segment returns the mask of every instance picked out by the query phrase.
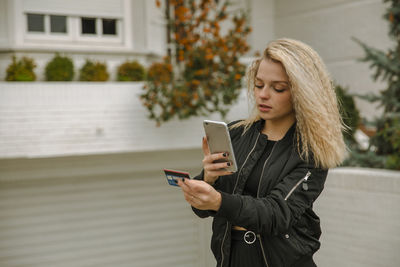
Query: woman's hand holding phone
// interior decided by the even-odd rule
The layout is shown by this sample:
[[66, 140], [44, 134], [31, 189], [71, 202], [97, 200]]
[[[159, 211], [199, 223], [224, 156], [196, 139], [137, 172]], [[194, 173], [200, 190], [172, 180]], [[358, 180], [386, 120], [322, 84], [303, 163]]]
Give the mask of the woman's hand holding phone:
[[[217, 180], [219, 176], [222, 176], [232, 174], [232, 172], [223, 169], [229, 167], [231, 163], [228, 160], [228, 156], [227, 152], [223, 153], [219, 153], [211, 154], [208, 145], [207, 138], [203, 137], [202, 144], [202, 148], [204, 156], [203, 161], [204, 177], [204, 181], [212, 185]], [[215, 162], [218, 161], [225, 160], [225, 162]]]

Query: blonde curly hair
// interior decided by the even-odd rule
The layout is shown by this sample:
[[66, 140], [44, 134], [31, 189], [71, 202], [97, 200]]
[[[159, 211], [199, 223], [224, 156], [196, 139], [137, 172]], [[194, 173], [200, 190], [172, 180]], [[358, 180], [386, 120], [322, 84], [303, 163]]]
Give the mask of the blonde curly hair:
[[[343, 139], [342, 130], [346, 128], [341, 118], [339, 111], [338, 103], [331, 78], [320, 56], [309, 46], [299, 41], [285, 38], [276, 40], [269, 43], [261, 58], [255, 60], [249, 67], [246, 75], [247, 79], [247, 86], [249, 99], [254, 101], [254, 95], [255, 79], [260, 63], [263, 59], [268, 59], [276, 62], [280, 62], [284, 68], [289, 79], [292, 100], [296, 118], [297, 148], [302, 158], [306, 160], [313, 158], [316, 167], [327, 168], [332, 168], [338, 166], [344, 159], [347, 153], [347, 149]], [[261, 120], [255, 105], [252, 113], [249, 118], [234, 125], [233, 127], [244, 126], [246, 131], [255, 121]]]

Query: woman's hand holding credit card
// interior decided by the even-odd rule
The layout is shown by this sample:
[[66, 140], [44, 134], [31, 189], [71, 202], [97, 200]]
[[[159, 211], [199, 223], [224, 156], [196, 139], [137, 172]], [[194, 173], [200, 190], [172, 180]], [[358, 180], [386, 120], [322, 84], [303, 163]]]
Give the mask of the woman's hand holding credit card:
[[190, 179], [190, 176], [188, 172], [172, 170], [170, 169], [164, 169], [164, 172], [167, 179], [169, 185], [175, 186], [179, 186], [178, 183], [178, 179], [182, 180], [186, 179]]

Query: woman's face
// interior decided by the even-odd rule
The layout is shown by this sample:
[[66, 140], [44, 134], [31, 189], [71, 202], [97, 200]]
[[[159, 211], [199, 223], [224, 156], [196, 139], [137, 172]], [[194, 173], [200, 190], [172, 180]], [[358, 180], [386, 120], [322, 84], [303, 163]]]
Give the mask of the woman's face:
[[295, 120], [295, 116], [291, 98], [291, 93], [288, 78], [284, 69], [281, 63], [278, 63], [268, 59], [263, 59], [260, 63], [255, 79], [254, 94], [258, 112], [260, 117], [265, 120], [280, 124], [281, 123], [293, 123]]

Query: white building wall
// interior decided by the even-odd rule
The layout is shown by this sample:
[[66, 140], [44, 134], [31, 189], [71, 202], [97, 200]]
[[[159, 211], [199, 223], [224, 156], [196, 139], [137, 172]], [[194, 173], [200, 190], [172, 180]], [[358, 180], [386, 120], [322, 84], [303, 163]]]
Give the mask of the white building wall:
[[[276, 37], [287, 37], [301, 40], [312, 46], [322, 57], [331, 73], [334, 80], [341, 85], [349, 87], [350, 92], [361, 94], [372, 92], [377, 92], [385, 86], [380, 83], [373, 83], [371, 76], [372, 72], [368, 70], [368, 63], [356, 61], [365, 55], [360, 46], [350, 38], [355, 37], [371, 46], [380, 49], [385, 49], [391, 46], [388, 34], [388, 25], [382, 17], [385, 11], [386, 7], [381, 0], [332, 0], [326, 1], [308, 0], [302, 1], [280, 0], [276, 1], [275, 28]], [[357, 105], [364, 115], [368, 117], [374, 116], [376, 111], [369, 102], [362, 101], [357, 99]]]
[[8, 47], [9, 45], [10, 40], [9, 33], [9, 21], [8, 2], [5, 0], [0, 0], [0, 49], [3, 47]]
[[251, 51], [249, 53], [250, 56], [254, 56], [257, 52], [261, 54], [266, 47], [267, 43], [275, 38], [275, 19], [276, 5], [275, 0], [249, 0], [250, 12], [249, 19], [252, 27], [252, 31], [249, 37], [249, 43], [251, 47]]
[[[130, 41], [134, 50], [137, 51], [147, 51], [148, 36], [147, 33], [147, 25], [146, 18], [147, 20], [146, 11], [146, 6], [148, 1], [144, 0], [136, 0], [134, 5], [132, 4], [130, 5], [130, 9], [125, 10], [126, 18], [130, 20], [129, 23], [126, 24], [128, 28], [127, 32], [129, 32], [131, 36], [127, 37], [127, 41], [131, 40]], [[133, 15], [127, 15], [131, 13]]]
[[[19, 0], [12, 1], [6, 0], [0, 0], [0, 5], [7, 8], [7, 16], [1, 17], [8, 23], [0, 23], [0, 32], [5, 33], [0, 41], [0, 80], [4, 80], [6, 76], [6, 69], [11, 62], [12, 54], [18, 57], [27, 56], [34, 58], [37, 65], [36, 71], [38, 81], [45, 79], [44, 72], [45, 66], [53, 57], [56, 52], [70, 57], [74, 60], [76, 75], [87, 58], [95, 61], [106, 62], [110, 76], [110, 80], [116, 80], [117, 67], [126, 60], [137, 60], [146, 67], [156, 58], [165, 54], [165, 32], [164, 28], [165, 22], [162, 18], [162, 12], [155, 7], [154, 1], [136, 0], [104, 1], [77, 1], [66, 5], [64, 1], [53, 1], [43, 0], [39, 1]], [[67, 15], [68, 34], [64, 35], [28, 33], [26, 29], [27, 25], [26, 13], [36, 13], [48, 15]], [[117, 27], [118, 37], [89, 37], [80, 35], [80, 16], [103, 18], [113, 18], [118, 19]], [[79, 80], [77, 74], [74, 80]], [[8, 41], [7, 45], [4, 40]]]
[[155, 4], [155, 1], [145, 1], [145, 21], [146, 39], [145, 37], [146, 42], [145, 47], [146, 45], [148, 51], [156, 55], [162, 56], [166, 54], [166, 24], [165, 15], [162, 8], [158, 8]]
[[[92, 9], [88, 8], [91, 2], [83, 1], [83, 9], [71, 9], [59, 1], [42, 0], [33, 6], [33, 1], [23, 0], [0, 0], [2, 6], [7, 6], [8, 24], [9, 34], [7, 38], [11, 49], [18, 56], [28, 55], [35, 58], [38, 66], [37, 71], [38, 80], [44, 80], [44, 66], [51, 59], [55, 52], [61, 52], [74, 58], [77, 72], [86, 58], [102, 61], [106, 61], [111, 75], [110, 79], [115, 80], [116, 67], [127, 59], [137, 59], [146, 66], [154, 59], [164, 55], [166, 50], [165, 37], [165, 23], [163, 11], [155, 6], [155, 1], [135, 0], [122, 0], [111, 6], [109, 1], [104, 0]], [[368, 63], [356, 61], [364, 55], [362, 49], [350, 38], [355, 37], [376, 48], [383, 49], [390, 47], [391, 43], [388, 37], [388, 25], [382, 17], [386, 7], [381, 0], [331, 0], [325, 1], [307, 0], [303, 1], [285, 0], [276, 1], [272, 0], [265, 1], [257, 0], [239, 0], [237, 4], [250, 10], [249, 16], [253, 30], [249, 38], [252, 49], [247, 56], [252, 56], [256, 52], [262, 52], [268, 41], [276, 38], [287, 37], [298, 39], [303, 41], [315, 48], [325, 61], [335, 81], [340, 84], [349, 87], [351, 93], [359, 93], [376, 92], [384, 87], [384, 84], [373, 82], [371, 76], [372, 72], [368, 68]], [[82, 14], [105, 15], [110, 8], [110, 15], [121, 17], [122, 21], [123, 39], [120, 43], [109, 44], [98, 42], [88, 44], [79, 42], [71, 43], [49, 41], [39, 42], [26, 35], [24, 12], [30, 11], [63, 12], [70, 12], [77, 15]], [[5, 79], [5, 71], [11, 60], [12, 52], [0, 53], [0, 79]], [[357, 98], [357, 104], [363, 115], [369, 118], [374, 116], [375, 108], [371, 108], [371, 104]], [[3, 33], [6, 28], [4, 24], [0, 29]], [[77, 74], [75, 80], [79, 79]]]
[[122, 17], [124, 8], [124, 4], [125, 0], [115, 0], [111, 1], [107, 0], [69, 0], [67, 5], [64, 0], [17, 0], [22, 2], [23, 11], [26, 12], [38, 13], [63, 14], [72, 14], [80, 16], [82, 15], [87, 16], [117, 17]]

